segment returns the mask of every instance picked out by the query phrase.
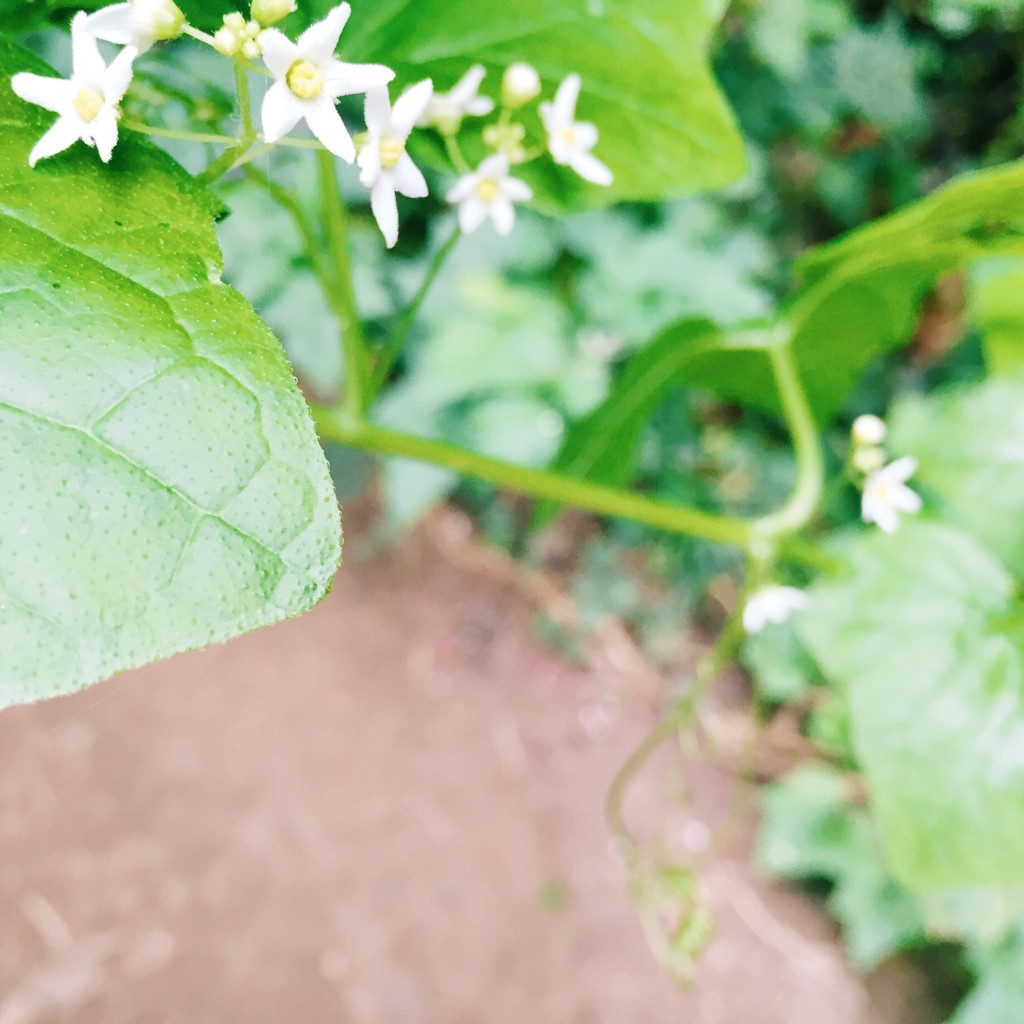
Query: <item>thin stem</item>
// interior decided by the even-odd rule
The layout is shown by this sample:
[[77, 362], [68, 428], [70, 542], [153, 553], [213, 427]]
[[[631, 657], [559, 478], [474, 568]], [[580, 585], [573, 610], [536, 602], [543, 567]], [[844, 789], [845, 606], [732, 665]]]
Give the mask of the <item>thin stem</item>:
[[751, 525], [755, 535], [761, 539], [770, 539], [799, 530], [809, 522], [820, 502], [824, 485], [824, 464], [816, 424], [792, 352], [789, 341], [768, 347], [768, 352], [782, 402], [783, 410], [792, 438], [797, 464], [797, 478], [794, 490], [785, 505], [777, 511], [759, 519]]
[[186, 23], [181, 27], [181, 34], [188, 36], [211, 47], [215, 47], [215, 42], [214, 37]]
[[234, 63], [236, 88], [241, 124], [241, 133], [237, 143], [226, 150], [197, 177], [202, 183], [209, 184], [217, 180], [234, 168], [258, 140], [252, 117], [252, 105], [247, 73], [243, 61], [237, 58]]
[[453, 165], [461, 175], [467, 175], [473, 172], [463, 154], [461, 148], [455, 135], [451, 133], [445, 132], [443, 136], [446, 151]]
[[331, 287], [326, 290], [340, 325], [342, 350], [345, 363], [345, 374], [342, 404], [347, 418], [358, 419], [366, 410], [366, 387], [369, 375], [366, 346], [356, 304], [348, 243], [347, 214], [338, 189], [333, 155], [324, 150], [317, 154], [323, 221], [332, 263]]
[[237, 145], [239, 140], [230, 136], [207, 133], [199, 133], [190, 131], [154, 126], [126, 119], [120, 122], [120, 126], [130, 131], [155, 137], [212, 144], [233, 146]]
[[713, 647], [700, 661], [693, 684], [686, 694], [674, 703], [649, 732], [619, 769], [608, 790], [605, 809], [606, 819], [613, 834], [624, 843], [628, 854], [636, 853], [637, 843], [624, 821], [624, 799], [633, 781], [644, 766], [663, 743], [679, 732], [692, 718], [697, 706], [732, 660], [743, 636], [742, 621], [743, 598], [741, 594]]
[[450, 236], [434, 255], [419, 289], [403, 313], [386, 345], [379, 354], [371, 386], [371, 402], [385, 384], [394, 365], [400, 355], [421, 308], [433, 284], [461, 237], [461, 229], [457, 225]]
[[532, 469], [504, 462], [439, 441], [419, 438], [364, 422], [337, 407], [313, 406], [313, 413], [322, 437], [326, 440], [382, 454], [402, 456], [436, 464], [475, 478], [531, 496], [577, 506], [600, 514], [624, 518], [658, 528], [746, 548], [751, 540], [750, 524], [659, 501], [634, 493], [581, 480], [550, 471]]

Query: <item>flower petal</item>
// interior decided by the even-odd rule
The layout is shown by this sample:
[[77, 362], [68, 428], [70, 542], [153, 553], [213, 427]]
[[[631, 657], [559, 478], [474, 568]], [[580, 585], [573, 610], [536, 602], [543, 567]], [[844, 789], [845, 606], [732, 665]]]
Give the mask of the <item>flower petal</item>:
[[88, 126], [89, 132], [95, 143], [97, 151], [104, 163], [109, 162], [118, 140], [118, 128], [117, 117], [112, 107], [108, 105], [104, 107], [100, 113]]
[[502, 179], [508, 175], [509, 169], [509, 159], [506, 153], [500, 152], [487, 157], [479, 166], [476, 173], [478, 180], [487, 178]]
[[462, 203], [469, 199], [472, 195], [479, 180], [477, 174], [469, 174], [461, 177], [446, 195], [446, 201], [451, 204]]
[[374, 186], [371, 193], [371, 207], [379, 227], [385, 239], [388, 248], [392, 248], [397, 241], [399, 228], [397, 206], [394, 188], [386, 178], [381, 178]]
[[394, 135], [402, 141], [406, 140], [417, 122], [425, 111], [433, 95], [433, 83], [429, 78], [406, 89], [395, 102], [391, 118], [391, 128]]
[[119, 45], [138, 44], [138, 23], [131, 3], [121, 3], [104, 8], [88, 16], [85, 21], [86, 29], [96, 38]]
[[464, 110], [467, 115], [476, 116], [485, 116], [491, 113], [495, 107], [495, 103], [491, 98], [484, 96], [477, 96], [472, 98], [464, 104]]
[[590, 153], [577, 151], [571, 155], [568, 162], [570, 167], [583, 179], [596, 185], [609, 186], [613, 183], [614, 176], [609, 168]]
[[890, 488], [889, 496], [892, 507], [900, 511], [915, 514], [921, 511], [923, 504], [921, 497], [913, 490], [900, 483]]
[[120, 103], [128, 89], [133, 77], [133, 63], [139, 52], [134, 46], [128, 46], [123, 49], [112, 62], [105, 72], [103, 96], [107, 104], [113, 107]]
[[368, 90], [387, 86], [395, 77], [394, 71], [382, 65], [376, 64], [349, 64], [338, 61], [330, 61], [323, 70], [324, 76], [325, 92], [335, 98], [367, 92]]
[[369, 189], [380, 179], [382, 172], [379, 147], [374, 141], [364, 147], [357, 157], [357, 162], [360, 169], [360, 183]]
[[744, 608], [742, 618], [744, 628], [747, 633], [758, 633], [762, 631], [766, 624], [766, 619], [764, 614], [763, 605], [759, 600], [757, 595], [756, 595], [748, 601]]
[[510, 200], [518, 202], [523, 202], [532, 200], [534, 195], [532, 188], [526, 183], [520, 179], [509, 177], [502, 183], [503, 193]]
[[562, 83], [556, 93], [553, 105], [554, 112], [559, 120], [568, 125], [574, 121], [576, 108], [581, 87], [581, 80], [579, 74], [570, 74]]
[[259, 41], [265, 65], [274, 77], [279, 81], [284, 82], [291, 67], [300, 57], [299, 48], [278, 29], [268, 28], [260, 34]]
[[539, 115], [545, 129], [549, 136], [555, 135], [560, 127], [558, 116], [553, 104], [549, 102], [542, 102], [539, 106]]
[[467, 108], [467, 104], [477, 95], [480, 86], [487, 73], [483, 65], [478, 64], [471, 67], [458, 81], [447, 94], [449, 99], [463, 108]]
[[890, 482], [904, 482], [916, 473], [918, 466], [917, 460], [912, 456], [903, 456], [877, 472], [877, 478]]
[[80, 11], [74, 17], [71, 24], [73, 73], [72, 78], [98, 90], [102, 88], [106, 65], [99, 51], [97, 39], [91, 34], [86, 26], [88, 16]]
[[595, 146], [599, 138], [599, 133], [597, 127], [593, 123], [587, 122], [577, 122], [572, 126], [575, 137], [575, 145], [580, 150], [589, 151]]
[[425, 198], [429, 193], [428, 185], [422, 173], [407, 153], [403, 154], [392, 171], [391, 179], [397, 191], [409, 198]]
[[302, 113], [309, 128], [319, 141], [332, 153], [348, 163], [352, 163], [356, 157], [354, 144], [332, 100], [323, 93], [317, 100], [303, 105]]
[[60, 113], [70, 108], [75, 91], [73, 85], [65, 80], [40, 76], [35, 74], [22, 72], [14, 75], [11, 80], [12, 90], [22, 99], [51, 111]]
[[498, 234], [504, 236], [510, 234], [514, 227], [515, 221], [515, 208], [510, 200], [503, 196], [494, 200], [489, 207], [489, 214]]
[[261, 116], [264, 140], [269, 143], [276, 142], [290, 132], [303, 116], [303, 107], [284, 82], [277, 82], [268, 89], [262, 104]]
[[392, 123], [392, 112], [387, 87], [370, 89], [366, 90], [364, 113], [367, 128], [372, 136], [378, 138], [388, 133]]
[[324, 19], [312, 25], [300, 35], [297, 47], [302, 57], [318, 64], [327, 62], [333, 55], [337, 48], [340, 36], [351, 14], [351, 5], [345, 2], [332, 9]]
[[67, 149], [82, 137], [81, 123], [79, 119], [70, 116], [60, 118], [42, 137], [34, 147], [29, 157], [29, 166], [34, 167], [39, 160], [50, 157]]
[[459, 223], [463, 234], [470, 234], [474, 232], [482, 225], [488, 214], [488, 208], [477, 198], [472, 195], [461, 203], [459, 210]]

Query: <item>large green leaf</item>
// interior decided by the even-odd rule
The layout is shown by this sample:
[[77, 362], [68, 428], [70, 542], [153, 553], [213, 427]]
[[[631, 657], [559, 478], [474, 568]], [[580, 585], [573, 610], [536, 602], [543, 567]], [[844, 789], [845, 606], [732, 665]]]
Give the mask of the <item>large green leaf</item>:
[[852, 713], [855, 743], [892, 870], [903, 883], [915, 888], [1013, 884], [1024, 880], [1024, 675], [1020, 640], [1024, 617], [1015, 601], [1013, 582], [1002, 566], [973, 539], [948, 526], [910, 522], [896, 535], [868, 534], [850, 544], [848, 574], [813, 588], [810, 606], [800, 617], [799, 629], [827, 676], [846, 689]]
[[920, 463], [916, 479], [942, 506], [943, 516], [967, 530], [1003, 560], [1016, 574], [1024, 574], [1024, 385], [1021, 379], [994, 379], [975, 386], [959, 387], [926, 396], [909, 394], [901, 397], [890, 415], [892, 450], [915, 455]]
[[325, 594], [338, 562], [340, 535], [336, 503], [309, 416], [280, 346], [239, 294], [219, 283], [221, 264], [213, 227], [214, 203], [171, 159], [148, 145], [124, 141], [107, 168], [83, 144], [30, 170], [27, 154], [53, 117], [15, 98], [9, 86], [10, 73], [38, 63], [0, 39], [0, 482], [0, 706], [66, 692], [149, 660], [224, 639], [305, 610]]
[[[496, 93], [504, 67], [515, 61], [526, 60], [538, 67], [548, 97], [568, 73], [580, 73], [583, 83], [578, 116], [597, 123], [602, 135], [596, 152], [614, 170], [615, 184], [609, 189], [585, 187], [570, 173], [553, 173], [533, 181], [542, 192], [561, 199], [577, 198], [592, 204], [628, 198], [656, 198], [724, 185], [743, 172], [742, 144], [730, 112], [709, 71], [707, 50], [714, 23], [707, 0], [511, 0], [498, 4], [466, 0], [378, 0], [372, 5], [356, 6], [342, 41], [345, 54], [384, 62], [395, 68], [403, 82], [430, 75], [439, 89], [447, 89], [475, 62], [489, 68], [489, 88]], [[319, 1], [314, 10], [333, 6]]]
[[[804, 285], [793, 294], [779, 318], [792, 334], [795, 355], [812, 405], [820, 421], [827, 422], [835, 416], [872, 359], [912, 340], [923, 300], [942, 274], [993, 255], [1024, 255], [1024, 163], [1019, 162], [987, 172], [964, 176], [918, 203], [805, 254], [796, 266]], [[739, 353], [713, 353], [691, 365], [682, 381], [750, 406], [777, 411], [777, 398], [766, 353], [754, 351]]]

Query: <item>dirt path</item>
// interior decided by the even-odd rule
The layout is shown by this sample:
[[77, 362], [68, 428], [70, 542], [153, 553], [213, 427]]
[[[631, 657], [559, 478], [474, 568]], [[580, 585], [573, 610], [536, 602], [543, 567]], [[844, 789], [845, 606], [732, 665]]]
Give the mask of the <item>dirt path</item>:
[[[131, 674], [75, 697], [0, 714], [0, 1024], [73, 1021], [77, 1024], [620, 1024], [866, 1024], [872, 1020], [862, 988], [844, 966], [827, 924], [807, 901], [755, 879], [739, 854], [716, 861], [706, 875], [720, 924], [692, 995], [682, 995], [665, 980], [649, 956], [609, 844], [601, 807], [608, 780], [655, 714], [650, 688], [621, 667], [572, 668], [536, 640], [522, 593], [438, 549], [435, 525], [367, 564], [349, 560], [329, 601], [306, 617], [234, 643]], [[698, 800], [677, 824], [682, 843], [700, 846], [704, 821], [720, 814], [731, 783], [719, 770], [704, 766], [688, 777]], [[655, 803], [657, 787], [647, 783], [639, 802]]]

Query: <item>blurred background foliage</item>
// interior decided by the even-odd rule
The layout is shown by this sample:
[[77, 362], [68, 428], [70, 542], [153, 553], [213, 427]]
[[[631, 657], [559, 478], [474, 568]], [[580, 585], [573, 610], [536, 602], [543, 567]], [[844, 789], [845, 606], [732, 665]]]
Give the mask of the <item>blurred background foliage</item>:
[[[808, 248], [913, 201], [962, 172], [990, 167], [1024, 153], [1023, 0], [736, 0], [726, 11], [713, 45], [715, 71], [739, 122], [749, 161], [745, 178], [725, 190], [661, 203], [633, 203], [555, 221], [527, 211], [507, 241], [485, 231], [464, 239], [428, 300], [375, 419], [539, 468], [552, 463], [571, 427], [602, 404], [632, 355], [681, 318], [697, 317], [725, 327], [772, 314], [792, 284], [794, 260]], [[752, 638], [743, 655], [755, 681], [755, 703], [765, 720], [785, 709], [796, 713], [819, 758], [768, 788], [758, 859], [767, 872], [805, 881], [825, 896], [857, 965], [866, 970], [903, 951], [931, 949], [948, 977], [953, 950], [952, 1024], [1003, 1024], [1024, 1019], [1024, 888], [997, 886], [913, 893], [891, 876], [866, 806], [844, 693], [824, 682], [811, 639], [786, 626]], [[920, 457], [923, 483], [954, 521], [969, 527], [1019, 572], [1022, 565], [1018, 519], [1024, 493], [1020, 470], [984, 456], [1001, 429], [1021, 419], [1020, 389], [982, 380], [985, 371], [1018, 369], [1024, 261], [1000, 257], [942, 277], [916, 317], [910, 346], [874, 355], [827, 438], [827, 453], [838, 476], [852, 415], [893, 410], [895, 445]], [[526, 504], [428, 465], [389, 459], [378, 478], [364, 455], [330, 451], [342, 497], [353, 497], [378, 480], [383, 506], [379, 539], [397, 536], [448, 495], [472, 511], [490, 542], [565, 572], [587, 624], [617, 615], [655, 660], [670, 652], [688, 622], [714, 621], [733, 593], [739, 556], [713, 545], [612, 521], [603, 531], [579, 528], [557, 554], [530, 529], [535, 514]], [[670, 388], [639, 436], [636, 485], [661, 498], [744, 516], [776, 507], [789, 491], [793, 470], [787, 437], [770, 414], [746, 411], [698, 389]], [[333, 326], [289, 215], [268, 203], [260, 174], [311, 198], [316, 187], [308, 161], [280, 150], [255, 165], [256, 175], [224, 185], [228, 215], [220, 227], [230, 278], [279, 333], [309, 394], [329, 397], [342, 370]], [[386, 259], [363, 192], [342, 175], [353, 216], [357, 292], [370, 336], [383, 340], [395, 311], [411, 296], [452, 226], [439, 208], [408, 207], [396, 256]], [[140, 85], [167, 100], [168, 122], [187, 114], [216, 124], [230, 106], [216, 61], [204, 67], [201, 54], [184, 70], [170, 58]], [[32, 30], [80, 5], [31, 0], [7, 11], [15, 30]], [[857, 515], [855, 491], [838, 487], [829, 494], [825, 519], [848, 520]], [[173, 82], [182, 74], [202, 83], [203, 106], [194, 110]], [[948, 459], [929, 460], [929, 451], [970, 445], [951, 478]], [[979, 386], [951, 396], [931, 393], [954, 381]], [[979, 523], [977, 493], [996, 496]], [[201, 15], [215, 22], [223, 4], [203, 3]]]

